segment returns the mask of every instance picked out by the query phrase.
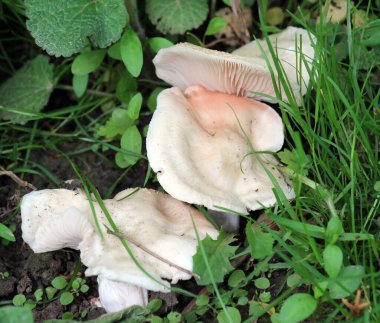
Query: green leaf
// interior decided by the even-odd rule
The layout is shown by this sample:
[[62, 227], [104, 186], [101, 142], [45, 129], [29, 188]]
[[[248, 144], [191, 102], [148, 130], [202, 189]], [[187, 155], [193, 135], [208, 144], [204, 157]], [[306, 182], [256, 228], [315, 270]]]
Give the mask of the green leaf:
[[4, 224], [0, 223], [0, 237], [9, 241], [16, 241], [15, 237], [11, 230], [6, 226]]
[[236, 308], [230, 307], [226, 307], [226, 311], [228, 312], [228, 317], [227, 314], [223, 311], [222, 311], [217, 315], [217, 319], [219, 323], [230, 323], [231, 321], [234, 323], [240, 323], [241, 321], [241, 317], [240, 313]]
[[48, 102], [51, 93], [53, 89], [53, 67], [49, 63], [48, 58], [40, 55], [28, 62], [11, 77], [0, 86], [0, 106], [8, 108], [17, 108], [19, 112], [0, 111], [0, 118], [17, 122], [25, 122], [30, 115], [34, 115], [34, 112], [38, 112], [42, 110]]
[[164, 48], [168, 48], [174, 45], [172, 42], [165, 38], [161, 37], [153, 37], [148, 40], [149, 45], [153, 51], [153, 52], [157, 53], [159, 50]]
[[24, 307], [28, 309], [32, 310], [36, 307], [36, 303], [33, 300], [29, 299], [27, 300], [26, 301], [23, 306]]
[[380, 192], [380, 181], [376, 181], [374, 186], [374, 190], [378, 192]]
[[51, 283], [52, 286], [57, 289], [60, 290], [66, 287], [68, 283], [67, 282], [65, 278], [61, 276], [58, 276], [54, 278]]
[[280, 314], [282, 323], [294, 323], [302, 321], [309, 317], [315, 310], [317, 306], [317, 302], [311, 295], [303, 293], [298, 293], [300, 294], [295, 294], [288, 298], [284, 303], [281, 309]]
[[153, 112], [155, 111], [157, 104], [157, 96], [165, 89], [161, 87], [158, 87], [154, 89], [149, 96], [147, 101], [147, 105], [150, 111]]
[[181, 321], [181, 317], [182, 317], [180, 313], [176, 312], [170, 312], [167, 316], [167, 318], [169, 322], [170, 323], [179, 323]]
[[336, 215], [329, 220], [325, 234], [326, 243], [329, 244], [334, 244], [338, 239], [340, 235], [344, 232], [342, 222]]
[[237, 304], [241, 306], [244, 306], [248, 304], [248, 298], [244, 296], [240, 297], [239, 298]]
[[43, 290], [39, 288], [40, 289], [37, 289], [34, 293], [34, 297], [35, 295], [36, 302], [38, 302], [42, 300], [43, 292]]
[[270, 283], [268, 279], [264, 277], [263, 277], [256, 279], [254, 282], [255, 287], [259, 289], [266, 289], [270, 287]]
[[228, 285], [233, 288], [239, 286], [246, 278], [244, 271], [239, 269], [240, 270], [237, 270], [233, 271], [228, 280]]
[[141, 93], [136, 93], [131, 99], [128, 105], [127, 111], [130, 118], [130, 119], [134, 120], [134, 121], [139, 119], [140, 110], [142, 105], [142, 97]]
[[281, 161], [282, 162], [287, 165], [289, 169], [300, 175], [307, 176], [308, 170], [312, 164], [311, 159], [305, 152], [303, 148], [302, 141], [299, 133], [297, 131], [294, 135], [295, 144], [296, 148], [291, 151], [287, 149], [283, 151], [278, 153], [278, 155]]
[[329, 291], [330, 297], [334, 299], [338, 299], [343, 298], [348, 296], [356, 290], [360, 285], [362, 280], [362, 276], [363, 276], [365, 272], [363, 267], [359, 265], [355, 266], [351, 266], [343, 267], [340, 273], [337, 277], [334, 282], [330, 282], [329, 287]]
[[161, 307], [163, 303], [163, 300], [161, 299], [154, 299], [150, 301], [149, 302], [147, 306], [148, 309], [153, 313], [158, 311]]
[[13, 323], [33, 323], [33, 316], [31, 310], [27, 309], [28, 308], [18, 307], [7, 306], [5, 307], [0, 307], [0, 317], [2, 321], [2, 322]]
[[269, 303], [271, 299], [271, 293], [269, 292], [263, 291], [265, 292], [260, 293], [259, 298], [262, 301], [260, 302]]
[[19, 295], [14, 296], [12, 300], [13, 305], [18, 306], [22, 306], [25, 302], [26, 301], [26, 297], [22, 294], [17, 294]]
[[65, 306], [66, 305], [68, 305], [72, 303], [74, 299], [74, 295], [73, 297], [72, 293], [65, 291], [67, 292], [63, 292], [60, 296], [59, 300], [61, 304]]
[[260, 230], [260, 228], [252, 228], [252, 223], [247, 223], [246, 229], [246, 233], [247, 239], [251, 249], [251, 254], [254, 259], [260, 259], [264, 258], [273, 254], [273, 248], [274, 240], [270, 233], [265, 233]]
[[82, 76], [90, 73], [93, 72], [98, 69], [102, 62], [105, 56], [106, 52], [105, 50], [95, 50], [93, 51], [85, 52], [77, 56], [74, 60], [71, 67], [71, 70], [74, 75]]
[[[228, 245], [235, 241], [234, 237], [223, 232], [221, 232], [216, 240], [211, 239], [211, 237], [207, 235], [205, 239], [201, 241], [206, 254], [209, 265], [215, 281], [217, 283], [223, 282], [224, 276], [234, 269], [230, 263], [229, 259], [236, 251], [237, 247]], [[201, 279], [197, 279], [197, 283], [200, 285], [206, 285], [211, 284], [212, 281], [201, 252], [200, 246], [197, 246], [196, 254], [193, 257], [193, 271], [199, 275], [200, 275]]]
[[146, 0], [146, 11], [152, 23], [156, 25], [157, 29], [163, 33], [176, 34], [182, 34], [191, 29], [199, 27], [207, 17], [208, 11], [208, 4], [207, 0], [168, 0], [164, 1], [158, 0]]
[[88, 292], [89, 288], [90, 287], [86, 284], [84, 284], [80, 287], [80, 291], [83, 293], [84, 293]]
[[[151, 314], [149, 309], [139, 306], [135, 305], [117, 312], [105, 314], [95, 319], [86, 322], [93, 323], [119, 323], [123, 322], [134, 323], [142, 323], [149, 322], [148, 318]], [[74, 323], [74, 321], [70, 321], [62, 322], [62, 320], [54, 319], [50, 320], [44, 320], [44, 323]], [[19, 323], [21, 322], [16, 322]]]
[[72, 312], [64, 312], [62, 315], [62, 320], [72, 320], [73, 318], [74, 317]]
[[141, 71], [143, 64], [143, 54], [141, 42], [136, 34], [132, 29], [128, 28], [122, 37], [120, 45], [121, 55], [123, 61], [127, 69], [132, 76], [138, 77]]
[[73, 88], [75, 94], [79, 99], [84, 94], [87, 88], [88, 82], [88, 74], [80, 76], [78, 75], [74, 75], [72, 80]]
[[57, 289], [53, 287], [49, 286], [48, 288], [47, 286], [45, 290], [48, 300], [51, 300], [53, 298], [57, 291]]
[[[141, 153], [142, 145], [142, 138], [140, 133], [136, 126], [130, 126], [124, 133], [121, 139], [121, 140], [120, 144], [122, 149], [139, 154]], [[119, 152], [115, 155], [119, 156], [118, 158], [122, 157], [122, 160], [129, 165], [133, 165], [141, 158], [139, 157], [130, 155]], [[119, 167], [126, 167], [125, 164], [119, 164], [117, 158], [116, 161]]]
[[78, 280], [74, 280], [72, 283], [71, 288], [74, 290], [78, 290], [80, 287], [80, 282]]
[[196, 305], [199, 306], [204, 306], [208, 304], [209, 302], [209, 296], [207, 295], [199, 295], [196, 300]]
[[113, 111], [111, 118], [107, 121], [105, 125], [100, 127], [97, 133], [99, 136], [103, 136], [109, 139], [113, 139], [114, 137], [118, 135], [122, 135], [128, 128], [134, 124], [133, 120], [131, 119], [130, 118], [126, 109], [120, 109], [118, 108]]
[[213, 35], [221, 30], [227, 26], [227, 22], [224, 18], [220, 17], [215, 17], [210, 20], [206, 30], [205, 32], [205, 36]]
[[323, 253], [324, 267], [325, 270], [329, 276], [329, 277], [333, 278], [337, 277], [341, 269], [343, 261], [343, 255], [342, 251], [338, 246], [334, 245], [328, 245], [325, 249]]
[[99, 0], [95, 1], [91, 0], [60, 1], [50, 0], [25, 0], [26, 14], [28, 18], [27, 27], [35, 39], [37, 45], [41, 47], [51, 55], [68, 57], [80, 51], [91, 42], [95, 46], [104, 48], [115, 42], [120, 38], [122, 31], [126, 24], [128, 16], [123, 0]]
[[295, 273], [289, 276], [288, 275], [287, 282], [287, 286], [291, 288], [299, 287], [303, 282], [303, 280], [301, 276]]
[[108, 48], [107, 53], [110, 57], [116, 60], [118, 60], [122, 61], [120, 46], [120, 41], [118, 41], [110, 47]]
[[317, 282], [314, 287], [314, 297], [317, 299], [323, 296], [328, 286], [328, 281], [319, 281], [321, 282]]
[[361, 41], [364, 46], [374, 47], [375, 46], [379, 46], [380, 44], [380, 19], [377, 19], [365, 25], [360, 29], [360, 33], [362, 33], [363, 31], [362, 30], [364, 29], [364, 32], [363, 38]]

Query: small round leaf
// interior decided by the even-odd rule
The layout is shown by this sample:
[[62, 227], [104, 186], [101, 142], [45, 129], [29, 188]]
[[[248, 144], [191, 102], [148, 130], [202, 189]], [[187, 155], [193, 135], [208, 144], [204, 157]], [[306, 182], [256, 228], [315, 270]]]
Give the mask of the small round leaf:
[[210, 20], [205, 33], [205, 36], [213, 35], [221, 30], [227, 26], [227, 22], [224, 18], [220, 17], [215, 17]]
[[60, 290], [66, 287], [68, 283], [67, 282], [65, 278], [61, 276], [56, 276], [51, 283], [53, 287]]
[[106, 53], [106, 51], [104, 50], [95, 50], [93, 51], [85, 52], [77, 56], [74, 60], [71, 67], [71, 70], [74, 75], [85, 75], [95, 71], [101, 64], [103, 60]]
[[295, 294], [288, 298], [284, 303], [281, 309], [280, 314], [281, 318], [281, 322], [286, 323], [296, 323], [304, 320], [310, 316], [315, 310], [317, 306], [317, 302], [311, 295], [303, 293], [298, 293], [300, 294]]
[[26, 299], [26, 298], [23, 294], [19, 294], [15, 296], [14, 296], [12, 301], [13, 305], [17, 306], [21, 306], [25, 303]]
[[74, 296], [69, 292], [63, 292], [61, 295], [59, 300], [62, 305], [68, 305], [72, 303], [74, 299]]
[[270, 284], [269, 280], [267, 278], [263, 277], [261, 278], [259, 278], [254, 281], [255, 287], [261, 289], [265, 289], [269, 288]]

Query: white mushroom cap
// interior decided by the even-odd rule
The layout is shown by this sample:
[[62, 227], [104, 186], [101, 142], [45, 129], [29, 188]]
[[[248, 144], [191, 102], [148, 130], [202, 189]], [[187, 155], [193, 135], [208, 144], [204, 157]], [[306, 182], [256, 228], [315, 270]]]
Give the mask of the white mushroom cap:
[[267, 168], [274, 176], [287, 197], [294, 198], [293, 188], [287, 183], [283, 174], [276, 169], [277, 160], [269, 154], [249, 154], [253, 151], [278, 151], [282, 146], [284, 138], [281, 118], [272, 108], [260, 102], [242, 97], [209, 91], [199, 86], [195, 86], [187, 89], [184, 95], [179, 88], [172, 88], [162, 91], [158, 98], [157, 107], [149, 127], [147, 138], [147, 153], [150, 164], [163, 188], [172, 196], [185, 202], [203, 205], [211, 209], [218, 210], [217, 206], [243, 213], [275, 204], [276, 200], [272, 190], [274, 186], [264, 169]]
[[[130, 257], [120, 242], [118, 237], [105, 233], [103, 224], [110, 226], [103, 212], [97, 202], [93, 201], [97, 216], [106, 238], [102, 239], [96, 230], [89, 202], [83, 194], [79, 194], [75, 191], [60, 190], [46, 190], [29, 193], [23, 199], [21, 208], [22, 212], [22, 227], [24, 240], [37, 252], [58, 249], [65, 246], [80, 249], [82, 262], [87, 266], [86, 275], [100, 275], [108, 279], [133, 284], [153, 291], [168, 291], [170, 284], [161, 278], [169, 280], [173, 283], [177, 283], [181, 279], [190, 279], [191, 275], [167, 264], [150, 255], [132, 243], [128, 244], [134, 255], [144, 269], [154, 277], [158, 282], [153, 281], [140, 270]], [[135, 190], [133, 188], [120, 193], [113, 199], [104, 201], [105, 206], [112, 216], [121, 233], [151, 251], [185, 269], [192, 271], [192, 257], [196, 252], [197, 241], [191, 218], [193, 217], [200, 236], [205, 237], [206, 233], [216, 238], [217, 232], [207, 221], [200, 212], [181, 202], [174, 199], [166, 194], [142, 188], [127, 198], [126, 196]], [[62, 244], [57, 243], [59, 239], [64, 240]], [[44, 237], [40, 234], [43, 229]], [[80, 234], [84, 235], [80, 241]], [[67, 228], [73, 229], [71, 233]]]
[[[157, 76], [172, 85], [179, 88], [183, 91], [187, 88], [194, 85], [200, 85], [212, 91], [251, 97], [257, 99], [272, 102], [269, 98], [252, 92], [257, 92], [276, 97], [275, 90], [270, 72], [266, 60], [256, 42], [252, 42], [231, 54], [204, 48], [187, 43], [181, 43], [171, 47], [160, 50], [153, 61], [155, 65]], [[308, 57], [314, 57], [310, 39], [302, 29], [292, 27], [277, 35], [271, 35], [270, 40], [274, 46], [276, 41], [286, 42], [286, 50], [280, 50], [278, 55], [281, 62], [286, 65], [285, 69], [297, 102], [301, 101], [301, 95], [305, 94], [304, 83], [308, 83], [308, 77], [306, 69], [302, 69], [302, 77], [304, 81], [301, 88], [297, 79], [298, 70], [294, 68], [288, 68], [289, 65], [296, 66], [294, 63], [297, 59], [295, 48], [296, 39], [301, 33], [302, 37], [302, 52]], [[277, 72], [273, 65], [271, 57], [269, 59], [276, 79]], [[283, 100], [288, 101], [284, 91], [281, 92]], [[265, 42], [260, 42], [266, 50]]]
[[[273, 34], [268, 37], [273, 49], [281, 64], [292, 87], [295, 92], [296, 98], [299, 93], [299, 88], [301, 88], [300, 94], [305, 95], [310, 78], [308, 70], [312, 71], [312, 63], [314, 56], [314, 50], [313, 46], [316, 40], [314, 36], [304, 29], [295, 27], [289, 27], [277, 34]], [[264, 40], [255, 40], [234, 51], [233, 54], [249, 58], [256, 57], [265, 59], [265, 55], [270, 63], [274, 71], [276, 70], [274, 62], [269, 50], [268, 43]]]
[[146, 306], [148, 302], [148, 291], [145, 289], [134, 285], [116, 281], [109, 280], [101, 275], [100, 274], [97, 278], [99, 287], [98, 288], [100, 301], [104, 309], [108, 312], [116, 312], [125, 308], [135, 305]]
[[67, 247], [77, 249], [84, 236], [94, 230], [88, 217], [84, 216], [89, 206], [88, 202], [80, 191], [60, 190], [48, 190], [34, 191], [25, 195], [22, 199], [21, 207], [22, 223], [21, 227], [23, 240], [32, 248], [34, 252], [39, 253], [56, 250]]

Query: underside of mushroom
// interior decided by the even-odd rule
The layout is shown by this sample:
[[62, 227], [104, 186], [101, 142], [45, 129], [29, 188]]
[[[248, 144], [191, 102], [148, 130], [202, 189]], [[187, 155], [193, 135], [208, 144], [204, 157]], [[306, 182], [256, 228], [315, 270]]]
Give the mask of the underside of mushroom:
[[[282, 100], [289, 101], [288, 94], [279, 82], [279, 72], [265, 40], [256, 40], [236, 50], [232, 54], [204, 48], [187, 43], [181, 43], [171, 47], [160, 50], [153, 61], [155, 65], [157, 76], [172, 85], [179, 88], [183, 91], [190, 86], [201, 85], [209, 90], [253, 98], [259, 100], [274, 102], [277, 95], [276, 86], [279, 90]], [[310, 78], [309, 73], [312, 68], [312, 61], [314, 57], [314, 37], [301, 28], [288, 27], [285, 31], [269, 36], [269, 40], [273, 47], [275, 56], [282, 67], [289, 84], [297, 103], [301, 103], [301, 98], [305, 93]]]
[[[104, 235], [104, 240], [97, 230], [89, 201], [81, 191], [75, 190], [56, 189], [31, 192], [23, 197], [21, 208], [23, 238], [35, 252], [43, 252], [68, 247], [80, 250], [82, 262], [87, 266], [86, 275], [99, 275], [109, 283], [117, 282], [135, 285], [145, 289], [157, 291], [169, 291], [170, 283], [176, 284], [179, 280], [191, 278], [192, 262], [192, 257], [195, 253], [197, 240], [192, 220], [193, 219], [200, 237], [204, 238], [208, 233], [211, 237], [217, 237], [217, 232], [201, 213], [189, 206], [163, 193], [146, 189], [129, 189], [119, 193], [113, 199], [104, 201], [105, 206], [119, 229], [119, 233], [125, 238], [130, 249], [142, 268], [152, 276], [154, 280], [143, 273], [121, 244], [119, 237], [106, 232], [105, 227], [110, 225], [97, 201], [92, 201], [99, 223]], [[159, 260], [161, 256], [165, 261]]]
[[260, 102], [243, 97], [210, 91], [200, 86], [194, 86], [186, 89], [185, 94], [178, 88], [167, 89], [158, 96], [158, 103], [149, 128], [147, 139], [147, 151], [150, 164], [163, 188], [173, 197], [189, 203], [200, 204], [214, 210], [220, 210], [220, 207], [243, 213], [248, 211], [270, 206], [277, 202], [272, 190], [276, 185], [268, 175], [268, 171], [288, 198], [294, 198], [293, 189], [281, 172], [277, 169], [278, 162], [272, 154], [282, 147], [284, 138], [281, 118], [272, 108]]

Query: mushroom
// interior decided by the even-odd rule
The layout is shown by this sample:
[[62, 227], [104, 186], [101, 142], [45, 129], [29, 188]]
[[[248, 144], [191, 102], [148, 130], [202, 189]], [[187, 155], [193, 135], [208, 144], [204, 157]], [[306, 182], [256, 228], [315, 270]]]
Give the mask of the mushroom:
[[[175, 87], [162, 92], [158, 98], [157, 108], [152, 118], [147, 137], [147, 155], [150, 163], [164, 189], [172, 196], [186, 202], [204, 205], [210, 209], [232, 213], [240, 212], [245, 214], [249, 211], [274, 205], [276, 200], [273, 190], [277, 183], [288, 199], [294, 198], [293, 188], [286, 178], [277, 167], [279, 163], [273, 154], [281, 149], [284, 140], [282, 120], [272, 108], [255, 100], [275, 102], [276, 91], [274, 82], [278, 83], [278, 69], [282, 70], [288, 81], [294, 96], [295, 102], [299, 104], [306, 91], [314, 53], [313, 45], [315, 40], [307, 31], [300, 28], [290, 27], [280, 33], [269, 36], [269, 40], [280, 63], [279, 69], [271, 54], [267, 42], [262, 40], [256, 40], [229, 54], [184, 43], [160, 50], [154, 60], [157, 76]], [[229, 231], [236, 231], [239, 222], [236, 216], [227, 221]], [[285, 94], [284, 86], [279, 86], [284, 101], [291, 100]]]
[[[90, 204], [83, 192], [79, 190], [49, 189], [29, 193], [22, 198], [21, 209], [23, 238], [36, 253], [51, 251], [67, 247], [80, 250], [81, 260], [87, 267], [85, 274], [89, 276], [98, 275], [100, 300], [107, 311], [114, 311], [133, 304], [147, 305], [147, 290], [168, 292], [171, 285], [182, 279], [191, 279], [192, 257], [195, 253], [197, 242], [192, 221], [193, 219], [200, 237], [204, 237], [208, 234], [215, 239], [217, 232], [201, 213], [182, 202], [176, 200], [166, 194], [146, 189], [128, 189], [117, 194], [113, 199], [105, 200], [104, 203], [123, 236], [134, 243], [127, 243], [133, 254], [140, 264], [154, 279], [152, 279], [142, 272], [131, 258], [115, 235], [104, 233], [104, 240], [97, 231]], [[101, 228], [109, 224], [100, 206], [96, 201], [92, 201]], [[156, 255], [163, 257], [165, 261], [159, 259]]]
[[284, 175], [277, 169], [278, 162], [272, 154], [282, 148], [284, 138], [281, 117], [269, 106], [259, 101], [224, 93], [210, 91], [198, 85], [187, 88], [184, 93], [176, 87], [162, 91], [158, 98], [157, 107], [150, 124], [147, 137], [147, 151], [150, 164], [163, 188], [175, 198], [186, 202], [203, 205], [212, 210], [224, 208], [245, 214], [249, 211], [275, 205], [276, 199], [273, 193], [274, 184], [268, 174], [272, 174], [288, 198], [294, 198], [294, 192]]
[[[160, 50], [153, 61], [155, 65], [157, 76], [172, 85], [179, 88], [183, 91], [187, 88], [194, 85], [201, 85], [209, 90], [253, 98], [270, 102], [274, 102], [276, 95], [275, 87], [272, 80], [271, 69], [273, 70], [275, 81], [279, 77], [267, 44], [265, 40], [256, 40], [236, 50], [231, 54], [214, 50], [207, 49], [187, 43], [181, 43], [171, 47]], [[311, 71], [311, 63], [314, 56], [314, 50], [312, 46], [315, 40], [306, 30], [294, 27], [289, 27], [282, 32], [268, 37], [279, 60], [282, 64], [297, 103], [301, 103], [301, 96], [305, 94], [309, 78], [308, 67]], [[282, 100], [289, 101], [281, 85]], [[266, 58], [271, 66], [269, 69]]]

